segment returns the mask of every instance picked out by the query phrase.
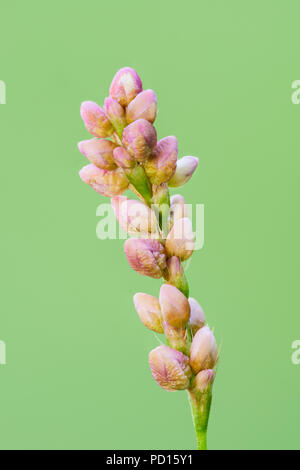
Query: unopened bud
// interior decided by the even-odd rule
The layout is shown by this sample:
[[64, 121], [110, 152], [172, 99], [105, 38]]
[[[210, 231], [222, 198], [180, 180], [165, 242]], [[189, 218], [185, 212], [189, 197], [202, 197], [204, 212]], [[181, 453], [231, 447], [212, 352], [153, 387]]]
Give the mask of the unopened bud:
[[183, 196], [179, 194], [175, 194], [170, 197], [170, 201], [171, 205], [186, 205], [186, 202]]
[[154, 91], [149, 89], [142, 92], [138, 94], [134, 100], [129, 104], [126, 110], [126, 117], [128, 124], [138, 119], [145, 119], [152, 123], [155, 121], [157, 110], [157, 99]]
[[82, 102], [80, 113], [86, 127], [88, 131], [94, 136], [99, 138], [108, 137], [112, 135], [114, 130], [112, 125], [105, 113], [103, 109], [95, 103], [90, 101]]
[[208, 389], [207, 388], [213, 384], [215, 378], [215, 374], [214, 370], [210, 369], [206, 369], [201, 371], [196, 375], [193, 385], [193, 389], [194, 387], [195, 391], [204, 392]]
[[124, 147], [116, 147], [114, 150], [113, 155], [115, 163], [120, 167], [124, 169], [127, 169], [132, 168], [136, 165], [136, 161], [127, 151]]
[[134, 302], [135, 308], [143, 324], [149, 329], [158, 333], [164, 333], [162, 315], [158, 299], [151, 295], [143, 293], [138, 293], [134, 295]]
[[112, 81], [110, 88], [109, 93], [111, 97], [119, 102], [122, 106], [126, 107], [136, 96], [136, 95], [142, 91], [142, 83], [140, 78], [134, 69], [128, 67], [124, 67], [117, 72]]
[[149, 362], [153, 378], [159, 386], [168, 391], [184, 390], [189, 387], [191, 375], [191, 370], [188, 361], [188, 357], [182, 353], [162, 344], [150, 352], [149, 357]]
[[108, 170], [112, 170], [116, 168], [113, 156], [113, 152], [116, 146], [112, 141], [103, 139], [92, 139], [79, 142], [78, 147], [80, 152], [92, 163], [96, 166], [103, 169]]
[[122, 170], [118, 168], [115, 170], [110, 171], [99, 168], [92, 164], [89, 164], [81, 169], [79, 173], [80, 177], [84, 182], [88, 184], [97, 192], [102, 195], [110, 197], [118, 195], [123, 193], [127, 189], [128, 185], [128, 181]]
[[[141, 202], [136, 200], [132, 200], [121, 196], [121, 202], [119, 196], [115, 197], [117, 198], [112, 198], [111, 202], [113, 208], [118, 207], [117, 212], [115, 209], [115, 214], [117, 218], [122, 229], [131, 235], [142, 235], [146, 236], [149, 234], [158, 236], [157, 221], [154, 213], [151, 209]], [[115, 202], [116, 199], [120, 200]]]
[[127, 197], [123, 196], [116, 196], [111, 198], [111, 205], [114, 211], [115, 216], [119, 222], [119, 217], [121, 204], [125, 201], [127, 201]]
[[179, 258], [175, 256], [171, 256], [167, 261], [167, 277], [166, 282], [173, 285], [174, 286], [178, 289], [187, 297], [188, 297], [189, 293], [189, 289], [188, 285], [182, 266]]
[[191, 310], [190, 313], [190, 318], [189, 322], [191, 329], [192, 335], [195, 336], [196, 332], [205, 325], [205, 318], [204, 313], [202, 308], [199, 304], [194, 298], [190, 297], [188, 300], [190, 305]]
[[159, 141], [154, 149], [151, 157], [145, 164], [145, 169], [146, 173], [150, 180], [152, 184], [159, 185], [164, 182], [168, 182], [175, 172], [178, 152], [177, 139], [173, 136], [169, 136], [164, 138]]
[[144, 119], [139, 119], [130, 124], [124, 129], [122, 139], [122, 143], [127, 149], [131, 155], [135, 157], [136, 160], [140, 162], [144, 161], [149, 158], [156, 144], [157, 140], [156, 130], [151, 123]]
[[194, 373], [196, 374], [202, 370], [207, 369], [212, 369], [215, 365], [217, 361], [218, 357], [218, 353], [216, 341], [214, 335], [208, 326], [205, 326], [199, 330], [198, 330], [192, 341], [190, 353], [190, 364]]
[[192, 225], [189, 219], [185, 217], [176, 221], [173, 226], [167, 237], [165, 246], [168, 257], [175, 256], [179, 257], [181, 261], [188, 259], [192, 255], [194, 248], [194, 237], [192, 229]]
[[183, 196], [179, 195], [175, 195], [171, 196], [170, 201], [170, 217], [171, 227], [172, 227], [175, 221], [185, 217], [189, 217], [188, 211], [188, 207]]
[[112, 98], [108, 97], [110, 98], [105, 98], [104, 106], [105, 112], [120, 138], [121, 138], [123, 130], [127, 123], [126, 121], [125, 112], [124, 108], [117, 101]]
[[176, 171], [174, 175], [167, 184], [171, 187], [178, 187], [183, 185], [188, 182], [191, 177], [196, 169], [198, 164], [198, 159], [197, 157], [189, 156], [185, 156], [177, 161], [177, 166]]
[[162, 244], [156, 240], [148, 239], [131, 238], [126, 240], [124, 246], [124, 250], [128, 261], [131, 267], [140, 274], [155, 278], [159, 278], [163, 276], [163, 272], [166, 267], [166, 257], [164, 248]]
[[163, 315], [164, 320], [170, 325], [176, 328], [179, 328], [185, 326], [189, 319], [190, 315], [190, 306], [188, 301], [184, 294], [181, 292], [174, 286], [167, 284], [162, 284], [160, 291], [159, 300], [161, 307]]

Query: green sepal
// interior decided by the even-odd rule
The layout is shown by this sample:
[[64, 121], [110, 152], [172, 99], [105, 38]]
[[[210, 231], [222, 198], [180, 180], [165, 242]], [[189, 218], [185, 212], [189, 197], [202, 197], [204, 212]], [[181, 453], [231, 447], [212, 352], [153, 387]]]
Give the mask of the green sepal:
[[151, 185], [142, 165], [137, 164], [134, 168], [124, 169], [124, 171], [130, 183], [143, 198], [148, 206], [151, 207], [152, 199], [152, 192]]

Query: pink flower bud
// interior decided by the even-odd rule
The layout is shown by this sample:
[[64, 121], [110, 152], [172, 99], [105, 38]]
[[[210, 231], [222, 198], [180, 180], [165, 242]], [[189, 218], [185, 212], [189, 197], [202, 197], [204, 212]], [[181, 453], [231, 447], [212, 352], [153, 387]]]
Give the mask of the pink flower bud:
[[190, 383], [191, 373], [187, 356], [182, 353], [164, 345], [160, 345], [149, 353], [149, 362], [153, 378], [160, 387], [168, 391], [184, 390], [188, 388]]
[[185, 217], [188, 217], [188, 207], [186, 204], [185, 199], [180, 194], [171, 196], [170, 201], [170, 219], [171, 225], [172, 227], [175, 221]]
[[129, 263], [133, 269], [139, 273], [139, 274], [149, 276], [155, 278], [159, 278], [163, 276], [163, 271], [166, 267], [166, 257], [164, 248], [162, 244], [156, 240], [148, 239], [131, 238], [127, 240], [124, 245], [124, 250]]
[[162, 284], [160, 291], [159, 300], [163, 315], [164, 320], [170, 325], [176, 328], [184, 327], [189, 320], [190, 314], [190, 306], [188, 301], [184, 294], [181, 292], [174, 286], [167, 284]]
[[95, 103], [90, 101], [82, 102], [80, 113], [86, 127], [88, 131], [94, 136], [99, 138], [108, 137], [112, 135], [114, 130], [112, 125], [105, 113], [103, 109]]
[[[131, 235], [137, 236], [142, 235], [146, 236], [150, 234], [154, 236], [158, 237], [158, 230], [156, 217], [154, 212], [147, 206], [140, 201], [128, 199], [124, 197], [120, 200], [120, 196], [112, 199], [111, 201], [113, 208], [118, 207], [117, 213], [115, 209], [116, 216], [122, 229]], [[117, 199], [119, 204], [114, 201]]]
[[110, 98], [105, 98], [104, 107], [105, 112], [116, 131], [120, 138], [122, 135], [123, 130], [126, 125], [127, 125], [124, 108], [115, 100], [114, 99], [109, 97]]
[[127, 201], [127, 197], [123, 196], [115, 196], [111, 198], [111, 204], [114, 211], [116, 217], [119, 222], [119, 217], [121, 204], [125, 201]]
[[138, 119], [145, 119], [152, 123], [155, 121], [157, 110], [157, 99], [154, 91], [149, 89], [142, 92], [138, 94], [134, 100], [129, 104], [126, 110], [126, 117], [128, 124]]
[[136, 161], [127, 151], [124, 147], [116, 147], [114, 150], [113, 154], [115, 163], [120, 167], [124, 169], [128, 169], [132, 168], [136, 165]]
[[177, 256], [181, 261], [188, 259], [192, 255], [194, 248], [194, 239], [191, 222], [187, 217], [177, 220], [176, 220], [172, 228], [167, 237], [165, 246], [168, 257]]
[[183, 196], [179, 194], [175, 194], [170, 197], [170, 204], [173, 205], [186, 205], [186, 202]]
[[205, 325], [205, 318], [204, 313], [202, 308], [199, 304], [194, 298], [190, 297], [188, 300], [190, 305], [191, 310], [190, 313], [190, 318], [189, 322], [193, 336], [195, 335], [197, 331]]
[[171, 256], [167, 261], [167, 273], [166, 282], [173, 285], [174, 286], [178, 289], [187, 297], [188, 297], [189, 293], [189, 289], [187, 281], [180, 261], [178, 257], [174, 256]]
[[212, 332], [208, 326], [205, 326], [199, 330], [198, 330], [192, 341], [190, 353], [190, 364], [194, 373], [196, 374], [202, 370], [207, 369], [212, 369], [215, 365], [217, 361], [218, 357], [218, 353], [216, 341], [214, 336]]
[[163, 325], [163, 321], [160, 307], [158, 299], [151, 295], [143, 293], [138, 293], [134, 295], [134, 302], [135, 308], [143, 324], [149, 329], [158, 333], [164, 333]]
[[174, 175], [170, 180], [168, 183], [169, 187], [178, 187], [183, 185], [188, 182], [191, 177], [196, 169], [198, 164], [198, 158], [191, 156], [185, 156], [177, 161], [177, 166], [176, 171]]
[[196, 375], [195, 380], [193, 384], [193, 388], [197, 391], [202, 392], [202, 393], [206, 391], [208, 387], [212, 385], [213, 383], [215, 378], [215, 374], [214, 370], [210, 369], [206, 369], [201, 371]]
[[157, 141], [157, 137], [155, 128], [149, 122], [144, 119], [140, 119], [130, 124], [125, 128], [123, 132], [122, 143], [127, 149], [130, 154], [135, 157], [135, 159], [141, 162], [147, 159], [151, 154], [155, 146]]
[[174, 174], [176, 169], [177, 155], [178, 155], [177, 140], [174, 136], [169, 136], [160, 140], [157, 145], [153, 151], [153, 155], [145, 164], [145, 169], [146, 173], [150, 180], [152, 184], [159, 185], [170, 180], [170, 179]]
[[112, 81], [110, 88], [109, 93], [111, 97], [119, 102], [122, 106], [126, 107], [136, 96], [136, 95], [142, 91], [142, 83], [140, 78], [134, 69], [128, 67], [124, 67], [117, 72]]
[[118, 168], [115, 170], [110, 171], [99, 168], [92, 164], [89, 164], [81, 169], [79, 173], [80, 177], [84, 182], [88, 184], [97, 192], [102, 195], [110, 197], [115, 196], [123, 193], [127, 189], [128, 185], [128, 181], [122, 170]]
[[112, 170], [117, 167], [114, 162], [113, 155], [113, 151], [116, 146], [113, 142], [103, 139], [92, 139], [79, 142], [78, 147], [80, 152], [92, 163], [96, 166], [103, 169], [108, 170]]

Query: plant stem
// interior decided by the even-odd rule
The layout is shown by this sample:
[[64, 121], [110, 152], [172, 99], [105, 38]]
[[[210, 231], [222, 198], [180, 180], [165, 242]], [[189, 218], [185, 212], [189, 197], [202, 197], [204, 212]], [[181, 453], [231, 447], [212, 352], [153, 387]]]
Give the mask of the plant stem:
[[197, 450], [207, 450], [207, 429], [210, 410], [212, 396], [211, 389], [210, 385], [205, 392], [201, 392], [190, 389], [188, 390], [193, 420], [196, 436], [197, 446]]
[[124, 169], [124, 172], [133, 188], [132, 188], [139, 198], [143, 200], [148, 207], [151, 207], [152, 201], [152, 190], [151, 185], [142, 165], [137, 164], [134, 168], [128, 169]]

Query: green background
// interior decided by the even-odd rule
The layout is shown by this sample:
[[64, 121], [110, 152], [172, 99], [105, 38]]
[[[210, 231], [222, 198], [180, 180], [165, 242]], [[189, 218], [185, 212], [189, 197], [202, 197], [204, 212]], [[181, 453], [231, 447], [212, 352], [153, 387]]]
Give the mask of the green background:
[[77, 172], [86, 162], [77, 149], [77, 141], [89, 138], [78, 113], [82, 100], [104, 101], [114, 73], [125, 64], [138, 70], [145, 88], [153, 88], [158, 95], [159, 115], [156, 123], [159, 138], [172, 134], [178, 137], [180, 154], [200, 156], [198, 171], [181, 192], [189, 203], [205, 203], [205, 246], [194, 255], [187, 273], [192, 293], [200, 302], [222, 348], [215, 388], [209, 431], [209, 447], [225, 449], [299, 448], [299, 409], [300, 366], [291, 364], [292, 342], [300, 337], [299, 294], [299, 137], [300, 107], [291, 103], [291, 83], [300, 77], [299, 40], [299, 1], [263, 1], [119, 1], [87, 1], [83, 2], [57, 1], [1, 2], [0, 57], [0, 78], [7, 84], [7, 104], [0, 106], [1, 134], [1, 298], [0, 338], [7, 344], [7, 364], [0, 367], [0, 448], [194, 449], [194, 436], [186, 392], [166, 393], [153, 382], [147, 362], [148, 352], [158, 344], [154, 335], [143, 327], [133, 307], [132, 295], [139, 291], [157, 295], [161, 281], [143, 277], [130, 270], [120, 240], [100, 241], [96, 236], [96, 206], [106, 200], [81, 182]]

